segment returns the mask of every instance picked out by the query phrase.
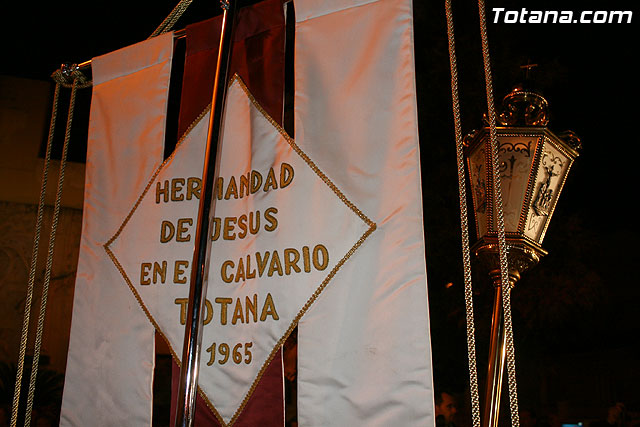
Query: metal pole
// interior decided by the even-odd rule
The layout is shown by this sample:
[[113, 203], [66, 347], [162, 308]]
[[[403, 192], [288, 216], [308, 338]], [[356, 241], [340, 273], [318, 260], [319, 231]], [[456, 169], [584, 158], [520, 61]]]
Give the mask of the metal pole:
[[[496, 427], [498, 423], [504, 369], [506, 353], [506, 336], [504, 332], [504, 324], [502, 304], [502, 293], [504, 290], [500, 283], [500, 277], [493, 277], [496, 282], [494, 285], [495, 290], [491, 331], [491, 337], [488, 370], [486, 384], [484, 416], [483, 426], [488, 427]], [[506, 292], [511, 291], [507, 288]]]
[[219, 144], [222, 128], [222, 122], [229, 70], [231, 51], [236, 15], [236, 0], [222, 0], [221, 4], [224, 10], [212, 100], [202, 179], [202, 184], [195, 238], [195, 246], [192, 264], [189, 299], [183, 348], [175, 426], [188, 427], [193, 425], [202, 334], [202, 326], [204, 303], [206, 297], [211, 243], [209, 237], [209, 226], [215, 210], [215, 200], [213, 190], [219, 157]]
[[494, 302], [492, 319], [490, 348], [483, 409], [482, 427], [496, 427], [498, 424], [502, 386], [507, 354], [507, 338], [505, 324], [505, 315], [503, 305], [504, 292], [511, 292], [523, 273], [534, 267], [547, 252], [536, 244], [532, 244], [525, 241], [513, 240], [507, 242], [509, 257], [508, 284], [502, 285], [502, 272], [498, 265], [500, 260], [495, 238], [485, 236], [474, 246], [474, 251], [480, 262], [485, 265], [494, 287]]

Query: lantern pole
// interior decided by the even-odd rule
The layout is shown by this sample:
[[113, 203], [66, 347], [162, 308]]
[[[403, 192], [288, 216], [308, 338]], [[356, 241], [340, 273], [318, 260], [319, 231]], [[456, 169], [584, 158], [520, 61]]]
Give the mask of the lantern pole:
[[[581, 148], [580, 139], [570, 130], [557, 136], [548, 130], [548, 102], [527, 84], [516, 85], [511, 92], [504, 97], [498, 120], [497, 137], [500, 142], [499, 163], [501, 177], [508, 181], [506, 186], [501, 178], [500, 188], [506, 201], [505, 211], [510, 213], [505, 229], [505, 242], [508, 255], [506, 277], [502, 276], [498, 234], [494, 200], [494, 166], [485, 152], [486, 143], [490, 130], [486, 128], [471, 132], [464, 141], [473, 200], [476, 229], [478, 240], [471, 250], [492, 279], [494, 290], [494, 304], [492, 318], [489, 359], [483, 409], [483, 427], [496, 427], [498, 423], [503, 377], [505, 366], [513, 370], [513, 340], [509, 338], [505, 322], [510, 314], [503, 304], [510, 300], [511, 292], [523, 273], [534, 267], [547, 252], [541, 245], [561, 191], [572, 164]], [[509, 386], [512, 420], [514, 419], [515, 375], [509, 375]], [[529, 73], [534, 64], [521, 67]]]
[[192, 427], [194, 418], [202, 334], [204, 301], [206, 297], [211, 243], [209, 236], [210, 217], [215, 213], [215, 199], [213, 195], [213, 189], [217, 167], [219, 163], [219, 143], [222, 131], [222, 122], [229, 70], [232, 43], [236, 17], [236, 0], [220, 0], [223, 11], [222, 28], [213, 91], [202, 178], [202, 185], [195, 237], [195, 245], [192, 263], [189, 298], [181, 364], [179, 388], [175, 425], [182, 427]]
[[[491, 329], [489, 360], [485, 394], [484, 422], [483, 426], [497, 426], [501, 395], [503, 374], [506, 355], [506, 336], [504, 332], [504, 323], [502, 305], [502, 296], [503, 288], [501, 285], [500, 276], [494, 282], [494, 298]], [[510, 287], [505, 291], [510, 292]]]
[[488, 270], [494, 286], [494, 299], [491, 328], [489, 359], [488, 365], [482, 425], [488, 427], [496, 427], [498, 423], [503, 377], [506, 358], [506, 336], [504, 328], [504, 313], [502, 305], [503, 292], [511, 292], [522, 273], [534, 267], [547, 252], [539, 246], [524, 242], [517, 242], [507, 237], [507, 246], [509, 255], [508, 272], [509, 281], [505, 287], [502, 283], [497, 242], [492, 237], [485, 237], [474, 246], [475, 255], [485, 266]]

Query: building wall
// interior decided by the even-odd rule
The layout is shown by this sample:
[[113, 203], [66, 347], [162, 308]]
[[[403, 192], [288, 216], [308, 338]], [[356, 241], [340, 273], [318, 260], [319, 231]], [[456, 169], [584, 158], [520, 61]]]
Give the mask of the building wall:
[[[17, 361], [27, 290], [37, 212], [37, 205], [1, 201], [0, 206], [0, 295], [0, 360], [11, 364]], [[44, 365], [58, 372], [64, 372], [71, 319], [71, 310], [81, 228], [82, 214], [81, 210], [70, 208], [62, 208], [59, 217], [48, 296], [41, 351]], [[35, 276], [29, 339], [29, 355], [33, 353], [33, 343], [39, 314], [53, 208], [48, 206], [44, 212], [37, 268]]]

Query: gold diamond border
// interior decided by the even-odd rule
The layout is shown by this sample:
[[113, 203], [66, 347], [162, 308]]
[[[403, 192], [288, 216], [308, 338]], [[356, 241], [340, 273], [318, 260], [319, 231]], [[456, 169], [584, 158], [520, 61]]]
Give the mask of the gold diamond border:
[[[347, 207], [352, 211], [369, 227], [358, 240], [333, 268], [302, 307], [284, 334], [277, 342], [260, 369], [243, 400], [229, 422], [225, 423], [213, 404], [199, 386], [197, 390], [222, 426], [231, 426], [235, 423], [242, 412], [269, 364], [277, 352], [295, 328], [302, 317], [317, 299], [338, 271], [364, 242], [376, 229], [376, 224], [372, 221], [355, 205], [344, 194], [295, 142], [277, 122], [262, 108], [238, 74], [234, 74], [228, 86], [238, 83], [254, 106], [258, 109], [263, 116], [283, 137], [291, 147]], [[155, 171], [139, 198], [116, 232], [103, 246], [106, 252], [124, 279], [139, 304], [146, 315], [167, 344], [172, 355], [177, 364], [181, 366], [180, 359], [162, 330], [145, 304], [110, 247], [119, 236], [129, 221], [161, 171], [175, 157], [177, 150], [191, 130], [198, 124], [211, 109], [210, 103], [191, 124], [177, 143], [174, 151]]]

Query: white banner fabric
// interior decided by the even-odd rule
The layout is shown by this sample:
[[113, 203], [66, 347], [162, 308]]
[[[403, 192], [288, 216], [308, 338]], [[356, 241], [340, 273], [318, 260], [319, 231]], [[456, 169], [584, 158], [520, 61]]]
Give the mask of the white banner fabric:
[[61, 415], [61, 426], [134, 426], [152, 425], [152, 380], [154, 364], [154, 329], [126, 286], [122, 286], [122, 278], [104, 249], [104, 245], [118, 228], [155, 170], [162, 162], [169, 81], [173, 48], [173, 34], [166, 34], [97, 58], [92, 59], [93, 82], [86, 170], [82, 234], [73, 308], [71, 332]]
[[298, 417], [300, 426], [397, 426], [434, 425], [433, 399], [423, 226], [414, 64], [412, 6], [409, 0], [350, 1], [334, 0], [328, 2], [297, 0], [296, 4], [295, 89], [295, 140], [338, 187], [377, 225], [377, 229], [334, 277], [334, 281], [300, 321], [298, 340]]
[[[260, 106], [237, 75], [228, 88], [222, 144], [219, 150], [219, 174], [214, 191], [215, 212], [210, 231], [212, 242], [199, 378], [200, 390], [222, 424], [234, 424], [267, 365], [299, 320], [316, 301], [338, 271], [373, 231], [374, 226], [341, 192]], [[151, 320], [166, 338], [175, 356], [182, 349], [197, 213], [201, 186], [198, 172], [202, 170], [209, 112], [205, 112], [192, 126], [171, 156], [157, 171], [123, 223], [106, 248], [126, 282]]]

